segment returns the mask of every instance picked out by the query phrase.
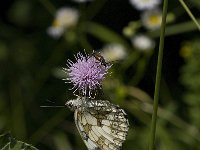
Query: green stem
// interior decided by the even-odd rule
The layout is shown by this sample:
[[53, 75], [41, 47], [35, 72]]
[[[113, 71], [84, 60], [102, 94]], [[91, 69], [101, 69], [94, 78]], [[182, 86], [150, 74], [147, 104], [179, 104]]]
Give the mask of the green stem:
[[153, 112], [152, 116], [151, 129], [150, 135], [149, 150], [153, 150], [154, 148], [154, 144], [156, 128], [157, 115], [158, 105], [159, 94], [160, 86], [161, 77], [162, 63], [163, 56], [164, 42], [165, 32], [166, 20], [168, 4], [168, 0], [164, 0], [163, 6], [162, 21], [161, 27], [160, 40], [159, 46], [158, 59], [157, 67], [156, 78], [155, 88], [154, 97]]
[[[166, 36], [170, 36], [184, 33], [192, 31], [195, 31], [197, 29], [195, 24], [191, 21], [186, 21], [188, 22], [184, 22], [182, 23], [176, 24], [166, 27], [165, 37]], [[150, 35], [149, 36], [154, 38], [158, 37], [160, 32], [158, 31], [160, 30], [154, 30], [156, 31], [152, 31], [146, 34]], [[196, 20], [199, 22], [200, 22], [200, 19]]]
[[192, 13], [183, 0], [179, 0], [179, 1], [188, 14], [193, 21], [196, 25], [199, 31], [200, 31], [200, 25]]
[[64, 119], [68, 114], [63, 108], [62, 110], [61, 110], [54, 115], [54, 116], [44, 123], [44, 125], [43, 125], [34, 133], [33, 134], [30, 138], [31, 143], [36, 144], [40, 141], [41, 141], [42, 138], [50, 132], [50, 130], [51, 130], [57, 125], [63, 121]]
[[94, 16], [95, 18], [95, 16], [102, 8], [107, 1], [108, 0], [99, 0], [101, 1], [96, 1], [90, 4], [88, 8], [87, 6], [86, 12], [87, 20], [91, 20]]
[[13, 123], [12, 129], [15, 135], [21, 139], [25, 139], [26, 137], [26, 129], [25, 116], [22, 97], [21, 88], [19, 83], [15, 81], [12, 81], [10, 85], [10, 96], [12, 112], [12, 125]]
[[44, 7], [48, 10], [50, 14], [54, 16], [56, 11], [56, 8], [54, 6], [50, 1], [46, 0], [39, 0], [40, 3], [43, 4]]

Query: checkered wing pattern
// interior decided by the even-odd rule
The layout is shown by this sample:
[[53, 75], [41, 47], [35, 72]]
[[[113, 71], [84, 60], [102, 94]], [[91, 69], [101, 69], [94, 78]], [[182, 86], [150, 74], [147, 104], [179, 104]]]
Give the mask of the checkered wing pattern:
[[129, 127], [128, 119], [126, 118], [126, 114], [123, 109], [121, 109], [116, 105], [112, 104], [108, 101], [98, 100], [86, 100], [85, 104], [81, 107], [77, 108], [75, 111], [75, 122], [80, 134], [86, 145], [89, 150], [117, 150], [121, 148], [123, 142], [125, 141]]

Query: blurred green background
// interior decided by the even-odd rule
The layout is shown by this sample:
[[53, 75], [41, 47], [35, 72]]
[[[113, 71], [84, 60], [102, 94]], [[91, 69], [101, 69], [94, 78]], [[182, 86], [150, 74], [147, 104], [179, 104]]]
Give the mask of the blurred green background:
[[[94, 50], [102, 50], [106, 45], [113, 44], [119, 44], [124, 48], [126, 55], [118, 61], [117, 58], [113, 61], [112, 74], [103, 82], [103, 88], [104, 98], [109, 99], [112, 103], [117, 104], [127, 112], [130, 124], [130, 128], [127, 139], [123, 145], [123, 149], [129, 150], [148, 149], [150, 127], [156, 68], [157, 56], [159, 37], [159, 28], [152, 30], [147, 29], [142, 23], [141, 16], [142, 12], [134, 8], [129, 1], [115, 0], [96, 0], [84, 3], [78, 3], [73, 1], [63, 0], [10, 0], [1, 2], [0, 9], [0, 77], [0, 134], [9, 132], [17, 139], [31, 144], [39, 149], [46, 150], [86, 150], [84, 144], [75, 126], [73, 118], [73, 112], [66, 108], [41, 108], [40, 105], [64, 105], [66, 101], [75, 97], [70, 89], [72, 84], [65, 84], [63, 80], [67, 75], [62, 72], [62, 67], [66, 67], [67, 59], [75, 60], [73, 55], [80, 51], [81, 53], [85, 49], [89, 54]], [[195, 150], [200, 149], [200, 60], [200, 36], [199, 31], [178, 1], [169, 0], [169, 11], [164, 53], [163, 68], [159, 109], [158, 113], [156, 147], [157, 150]], [[74, 25], [69, 27], [64, 27], [64, 32], [58, 37], [49, 35], [47, 31], [50, 26], [55, 26], [55, 15], [57, 10], [63, 7], [72, 7], [78, 10], [79, 14], [78, 22]], [[145, 50], [141, 50], [133, 45], [132, 38], [138, 34], [143, 34], [149, 37], [155, 43], [155, 47]], [[199, 0], [190, 0], [187, 4], [190, 9], [197, 18], [200, 19], [200, 4]], [[116, 54], [113, 50], [111, 55]]]

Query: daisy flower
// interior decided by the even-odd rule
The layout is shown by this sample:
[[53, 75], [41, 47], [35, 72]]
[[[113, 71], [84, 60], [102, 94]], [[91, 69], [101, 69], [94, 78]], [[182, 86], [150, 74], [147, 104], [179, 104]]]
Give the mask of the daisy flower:
[[127, 56], [126, 50], [125, 49], [122, 45], [118, 44], [107, 44], [109, 45], [105, 45], [102, 50], [101, 53], [101, 54], [107, 62], [110, 62], [123, 59]]
[[185, 43], [184, 44], [181, 48], [179, 53], [181, 57], [182, 56], [184, 58], [190, 58], [192, 55], [192, 49], [193, 51], [191, 44], [192, 43], [187, 42]]
[[162, 19], [162, 14], [161, 10], [157, 9], [153, 9], [151, 10], [147, 10], [142, 13], [141, 17], [143, 26], [148, 29], [150, 30], [154, 30], [160, 28]]
[[99, 61], [94, 57], [90, 55], [86, 54], [84, 55], [80, 53], [79, 53], [74, 57], [76, 58], [76, 62], [70, 61], [69, 59], [67, 64], [68, 68], [64, 68], [64, 71], [68, 74], [68, 78], [66, 80], [73, 84], [74, 94], [77, 90], [81, 95], [79, 96], [87, 96], [91, 97], [94, 91], [100, 88], [103, 80], [108, 72], [108, 69], [112, 66], [110, 65], [105, 65], [107, 66], [102, 65], [100, 61]]
[[131, 39], [131, 41], [134, 47], [139, 50], [144, 51], [153, 49], [155, 47], [155, 43], [152, 39], [145, 35], [139, 34], [141, 35], [137, 35]]
[[74, 8], [65, 7], [58, 9], [56, 13], [55, 18], [51, 26], [47, 29], [47, 33], [51, 36], [55, 38], [59, 38], [64, 32], [66, 28], [69, 28], [76, 25], [78, 21], [79, 17], [79, 11]]
[[157, 6], [161, 3], [161, 0], [130, 0], [131, 5], [135, 7], [136, 9], [140, 10], [151, 9]]
[[52, 27], [48, 27], [47, 30], [47, 34], [48, 34], [54, 38], [57, 39], [62, 36], [62, 35], [64, 32], [64, 28], [59, 26], [50, 26]]

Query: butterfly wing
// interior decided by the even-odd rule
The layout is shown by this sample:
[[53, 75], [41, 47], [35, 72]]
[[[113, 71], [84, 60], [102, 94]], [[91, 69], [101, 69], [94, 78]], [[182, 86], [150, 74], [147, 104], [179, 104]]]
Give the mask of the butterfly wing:
[[128, 131], [129, 125], [128, 121], [126, 117], [126, 114], [123, 109], [121, 109], [116, 105], [112, 104], [108, 101], [98, 100], [87, 100], [84, 109], [80, 108], [75, 111], [75, 119], [76, 125], [85, 143], [89, 150], [119, 150], [122, 145], [122, 144], [125, 140]]
[[[88, 149], [89, 150], [100, 150], [98, 146], [94, 143], [95, 142], [91, 140], [88, 136], [89, 131], [87, 130], [90, 130], [86, 128], [83, 124], [82, 119], [83, 121], [85, 117], [85, 113], [81, 111], [80, 112], [78, 108], [76, 111], [75, 109], [74, 117], [76, 126], [85, 144]], [[86, 124], [85, 122], [84, 124]]]

